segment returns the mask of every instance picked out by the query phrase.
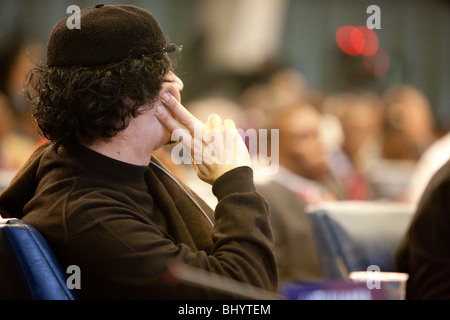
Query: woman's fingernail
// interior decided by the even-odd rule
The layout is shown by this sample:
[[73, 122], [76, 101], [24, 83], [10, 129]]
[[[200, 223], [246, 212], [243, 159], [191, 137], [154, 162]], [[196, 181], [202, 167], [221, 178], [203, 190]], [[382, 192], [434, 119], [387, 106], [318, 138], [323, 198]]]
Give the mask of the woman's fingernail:
[[158, 116], [162, 115], [164, 112], [164, 108], [161, 106], [157, 106], [156, 111], [155, 109], [155, 114]]
[[170, 96], [167, 92], [163, 94], [161, 98], [162, 98], [162, 100], [166, 102], [169, 101], [170, 97]]

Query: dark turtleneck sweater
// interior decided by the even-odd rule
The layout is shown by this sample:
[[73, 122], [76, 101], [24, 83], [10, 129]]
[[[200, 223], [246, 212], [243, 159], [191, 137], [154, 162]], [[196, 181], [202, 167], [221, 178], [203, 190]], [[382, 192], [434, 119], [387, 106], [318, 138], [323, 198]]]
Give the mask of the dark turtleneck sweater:
[[195, 299], [236, 298], [185, 283], [176, 283], [167, 280], [168, 262], [178, 260], [190, 266], [221, 275], [268, 290], [277, 290], [277, 272], [274, 260], [272, 238], [269, 222], [269, 208], [264, 198], [256, 192], [253, 184], [252, 171], [249, 167], [237, 168], [221, 176], [213, 185], [213, 192], [219, 200], [214, 213], [198, 197], [168, 174], [154, 158], [149, 166], [138, 166], [111, 159], [82, 146], [57, 148], [50, 144], [39, 148], [0, 197], [0, 214], [4, 217], [16, 217], [36, 227], [46, 239], [64, 268], [70, 265], [77, 265], [81, 272], [81, 289], [75, 292], [82, 299]]

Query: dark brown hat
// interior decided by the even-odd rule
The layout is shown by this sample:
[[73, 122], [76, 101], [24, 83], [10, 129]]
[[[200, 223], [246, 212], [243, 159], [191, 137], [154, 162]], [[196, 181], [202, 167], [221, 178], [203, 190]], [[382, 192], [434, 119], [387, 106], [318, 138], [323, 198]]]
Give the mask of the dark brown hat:
[[86, 8], [80, 11], [80, 29], [67, 27], [67, 17], [58, 22], [51, 31], [47, 47], [47, 65], [52, 67], [59, 66], [89, 66], [120, 62], [129, 56], [131, 50], [142, 50], [147, 53], [163, 52], [167, 44], [166, 39], [160, 26], [153, 14], [141, 8], [130, 5], [99, 5]]

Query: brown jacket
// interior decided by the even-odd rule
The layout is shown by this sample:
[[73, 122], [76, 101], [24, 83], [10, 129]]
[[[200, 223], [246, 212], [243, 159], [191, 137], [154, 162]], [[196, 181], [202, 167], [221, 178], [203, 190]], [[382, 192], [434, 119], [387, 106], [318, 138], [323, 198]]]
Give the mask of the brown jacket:
[[271, 224], [273, 229], [275, 252], [279, 275], [279, 283], [298, 280], [305, 281], [318, 281], [323, 280], [322, 273], [312, 227], [306, 212], [307, 203], [288, 189], [276, 182], [271, 182], [266, 184], [256, 185], [257, 191], [261, 193], [268, 201], [271, 209]]
[[[209, 271], [255, 286], [274, 291], [277, 286], [277, 276], [267, 202], [254, 188], [251, 168], [245, 167], [237, 168], [223, 175], [213, 184], [213, 192], [219, 200], [214, 214], [203, 202], [164, 171], [155, 159], [149, 166], [136, 166], [112, 159], [80, 146], [72, 148], [58, 147], [46, 144], [37, 150], [11, 184], [0, 196], [0, 214], [4, 217], [20, 218], [36, 227], [46, 238], [64, 268], [70, 265], [77, 265], [81, 271], [81, 289], [76, 292], [81, 299], [196, 299], [239, 298], [185, 283], [175, 283], [167, 278], [168, 263], [176, 259], [193, 267]], [[214, 220], [214, 228], [209, 220]]]

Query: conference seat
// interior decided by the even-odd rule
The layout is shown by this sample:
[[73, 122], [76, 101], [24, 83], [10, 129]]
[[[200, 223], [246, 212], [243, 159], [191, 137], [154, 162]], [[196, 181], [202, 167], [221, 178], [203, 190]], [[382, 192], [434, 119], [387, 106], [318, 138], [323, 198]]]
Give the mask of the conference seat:
[[369, 267], [371, 271], [397, 271], [395, 256], [399, 245], [408, 228], [414, 212], [414, 207], [408, 204], [392, 202], [352, 201], [340, 201], [335, 202], [326, 202], [316, 206], [310, 206], [307, 210], [313, 228], [321, 265], [324, 276], [329, 279], [348, 279], [348, 274], [353, 271], [366, 271]]
[[77, 295], [71, 290], [69, 290], [66, 283], [67, 277], [46, 241], [36, 228], [18, 219], [13, 218], [11, 219], [0, 219], [0, 300], [75, 300]]

